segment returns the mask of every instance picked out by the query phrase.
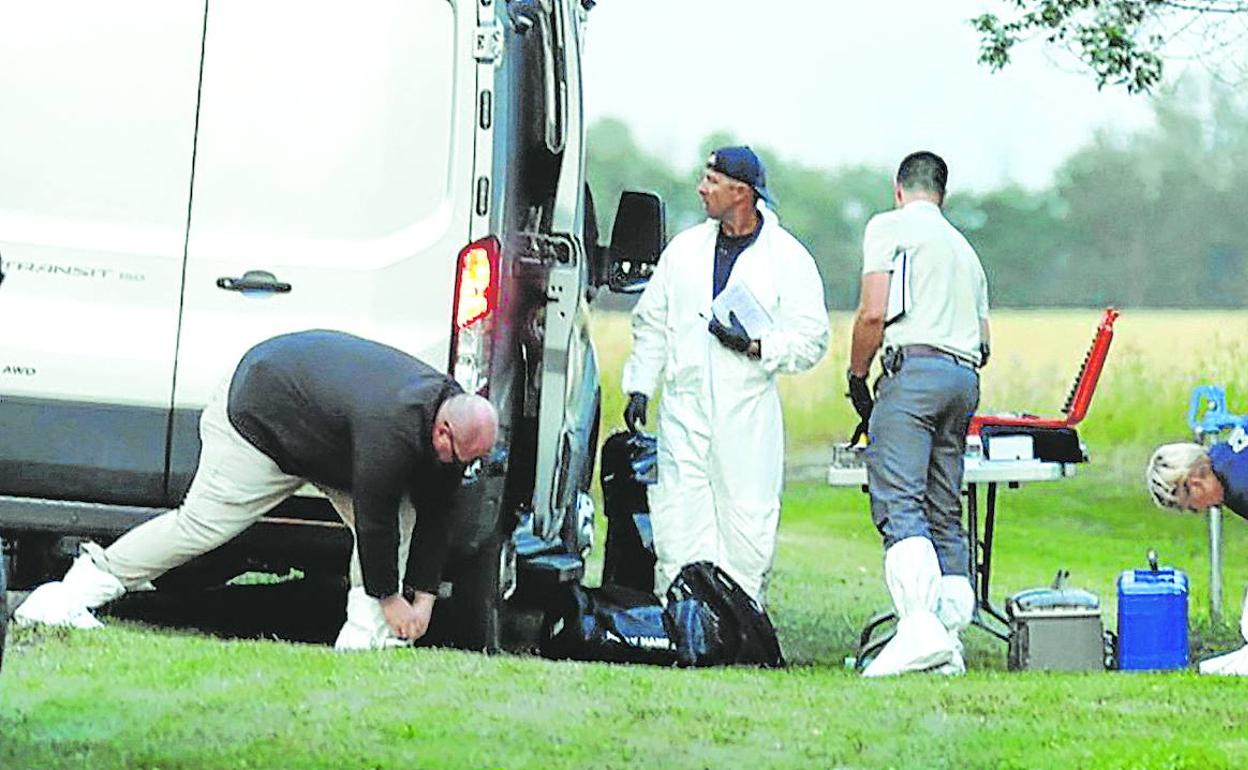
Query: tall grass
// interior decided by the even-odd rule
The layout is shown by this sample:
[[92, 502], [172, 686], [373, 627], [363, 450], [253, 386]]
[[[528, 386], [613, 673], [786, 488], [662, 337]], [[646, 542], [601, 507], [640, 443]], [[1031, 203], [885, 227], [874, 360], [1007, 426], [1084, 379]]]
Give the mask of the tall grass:
[[[1116, 468], [1140, 465], [1153, 444], [1190, 437], [1185, 418], [1190, 391], [1197, 384], [1223, 384], [1229, 392], [1230, 408], [1248, 411], [1248, 367], [1244, 366], [1248, 333], [1248, 313], [1228, 311], [1126, 311], [1115, 324], [1115, 336], [1100, 383], [1080, 433], [1092, 453]], [[1010, 310], [992, 314], [993, 358], [982, 374], [981, 413], [1019, 412], [1058, 416], [1100, 320], [1100, 310]], [[788, 446], [792, 454], [846, 440], [857, 421], [844, 395], [851, 315], [836, 312], [830, 316], [831, 340], [828, 356], [810, 372], [780, 379]], [[624, 399], [619, 387], [621, 369], [632, 343], [626, 313], [601, 313], [595, 317], [593, 331], [603, 374], [604, 402], [604, 433], [620, 425]]]

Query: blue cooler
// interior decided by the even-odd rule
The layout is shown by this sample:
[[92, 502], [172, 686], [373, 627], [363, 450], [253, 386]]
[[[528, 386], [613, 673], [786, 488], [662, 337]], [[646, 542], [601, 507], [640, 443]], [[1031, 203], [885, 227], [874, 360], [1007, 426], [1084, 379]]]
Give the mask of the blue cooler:
[[1189, 587], [1187, 575], [1182, 571], [1171, 567], [1157, 568], [1155, 554], [1149, 553], [1150, 569], [1125, 570], [1118, 578], [1118, 632], [1117, 655], [1119, 669], [1126, 670], [1180, 669], [1188, 666], [1188, 629], [1187, 618]]

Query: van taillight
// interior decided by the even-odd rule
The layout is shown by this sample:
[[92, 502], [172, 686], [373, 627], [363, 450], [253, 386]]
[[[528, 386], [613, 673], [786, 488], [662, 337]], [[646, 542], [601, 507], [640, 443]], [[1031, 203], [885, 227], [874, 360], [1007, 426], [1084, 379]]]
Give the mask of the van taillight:
[[491, 347], [491, 315], [499, 303], [499, 279], [500, 245], [498, 240], [492, 236], [470, 243], [461, 250], [458, 259], [452, 321], [450, 355], [450, 372], [466, 392], [487, 395]]
[[492, 236], [469, 244], [459, 253], [457, 275], [457, 286], [454, 315], [456, 328], [460, 330], [468, 328], [490, 314], [497, 307], [498, 295], [499, 242]]

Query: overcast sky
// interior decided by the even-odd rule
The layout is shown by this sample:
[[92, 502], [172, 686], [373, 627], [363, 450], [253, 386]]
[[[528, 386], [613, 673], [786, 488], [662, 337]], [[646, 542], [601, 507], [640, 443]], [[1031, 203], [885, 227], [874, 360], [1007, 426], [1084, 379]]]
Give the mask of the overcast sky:
[[730, 130], [745, 142], [769, 147], [780, 156], [827, 168], [861, 161], [891, 168], [909, 151], [927, 148], [945, 156], [951, 167], [950, 186], [984, 189], [1011, 181], [1038, 188], [1047, 184], [1056, 165], [1091, 138], [1098, 126], [1127, 131], [1150, 124], [1148, 103], [1117, 88], [1098, 92], [1089, 76], [1077, 73], [1071, 60], [1047, 55], [1035, 43], [1017, 52], [1014, 64], [996, 75], [977, 63], [978, 39], [966, 20], [986, 10], [1002, 11], [1006, 3], [983, 0], [768, 0], [601, 0], [590, 13], [585, 52], [587, 118], [615, 116], [628, 122], [643, 147], [687, 164], [704, 136], [718, 129]]

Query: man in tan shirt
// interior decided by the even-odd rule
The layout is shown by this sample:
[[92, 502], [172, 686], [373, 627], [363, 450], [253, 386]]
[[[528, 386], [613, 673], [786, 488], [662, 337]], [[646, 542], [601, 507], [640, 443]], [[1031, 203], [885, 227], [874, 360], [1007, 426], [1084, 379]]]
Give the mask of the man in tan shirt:
[[[948, 173], [944, 161], [931, 152], [916, 152], [902, 160], [894, 185], [895, 210], [872, 217], [864, 235], [864, 263], [860, 305], [855, 318], [848, 380], [851, 398], [863, 421], [869, 421], [869, 444], [866, 453], [872, 520], [884, 539], [886, 581], [898, 615], [898, 633], [863, 673], [874, 677], [933, 668], [956, 674], [965, 670], [957, 633], [971, 621], [975, 595], [968, 579], [970, 554], [961, 520], [961, 490], [966, 431], [979, 399], [978, 369], [988, 358], [988, 305], [986, 277], [975, 250], [941, 213]], [[870, 363], [882, 345], [882, 376], [877, 382], [875, 403], [866, 382]]]

